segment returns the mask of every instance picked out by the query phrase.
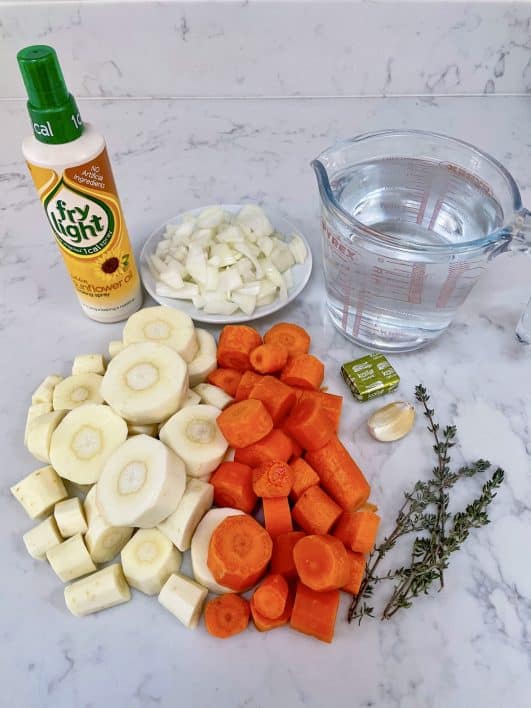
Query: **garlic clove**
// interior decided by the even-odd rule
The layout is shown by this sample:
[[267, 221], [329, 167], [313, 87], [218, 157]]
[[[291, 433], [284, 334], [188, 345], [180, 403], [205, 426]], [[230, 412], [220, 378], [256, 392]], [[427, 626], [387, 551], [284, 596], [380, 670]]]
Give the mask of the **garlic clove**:
[[372, 414], [368, 421], [368, 426], [370, 434], [377, 440], [386, 442], [395, 441], [400, 439], [409, 433], [413, 426], [415, 418], [415, 409], [410, 403], [403, 401], [395, 401], [379, 409]]

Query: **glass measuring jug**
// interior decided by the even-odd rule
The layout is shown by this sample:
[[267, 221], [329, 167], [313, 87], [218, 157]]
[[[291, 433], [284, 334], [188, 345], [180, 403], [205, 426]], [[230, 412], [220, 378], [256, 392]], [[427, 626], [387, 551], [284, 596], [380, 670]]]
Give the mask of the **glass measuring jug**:
[[510, 250], [529, 252], [531, 248], [531, 213], [522, 207], [520, 193], [513, 178], [505, 168], [492, 157], [469, 144], [443, 135], [420, 131], [380, 131], [342, 142], [326, 150], [312, 162], [319, 186], [323, 235], [323, 262], [328, 310], [333, 323], [348, 338], [367, 348], [393, 352], [410, 351], [428, 344], [448, 328], [458, 307], [464, 301], [490, 260], [497, 254]]

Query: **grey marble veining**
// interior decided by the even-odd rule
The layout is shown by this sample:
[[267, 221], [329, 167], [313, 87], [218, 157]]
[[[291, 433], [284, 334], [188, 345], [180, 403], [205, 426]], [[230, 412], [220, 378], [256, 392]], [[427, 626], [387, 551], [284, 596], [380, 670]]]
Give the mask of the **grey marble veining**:
[[[47, 564], [30, 559], [20, 537], [32, 524], [8, 491], [9, 486], [37, 466], [22, 446], [24, 419], [32, 390], [48, 372], [67, 373], [75, 353], [106, 350], [107, 342], [120, 336], [121, 325], [99, 325], [82, 316], [23, 163], [18, 145], [29, 126], [22, 102], [5, 102], [0, 105], [3, 134], [0, 155], [0, 327], [2, 346], [0, 425], [3, 432], [3, 483], [0, 489], [0, 550], [3, 561], [0, 643], [1, 704], [11, 708], [136, 707], [185, 705], [224, 708], [293, 707], [470, 708], [474, 706], [528, 708], [531, 671], [531, 573], [527, 559], [531, 519], [531, 348], [517, 344], [513, 332], [518, 315], [531, 293], [531, 265], [527, 258], [503, 256], [495, 260], [459, 312], [451, 330], [425, 351], [390, 357], [402, 377], [398, 396], [411, 400], [414, 385], [421, 381], [430, 389], [440, 420], [458, 423], [460, 447], [455, 450], [455, 462], [485, 456], [506, 469], [507, 481], [492, 509], [492, 525], [471, 537], [447, 573], [444, 593], [418, 601], [417, 606], [388, 622], [373, 621], [350, 627], [345, 623], [346, 597], [342, 602], [334, 644], [330, 647], [283, 628], [263, 635], [251, 630], [222, 644], [201, 630], [188, 633], [155, 600], [135, 592], [131, 603], [85, 619], [72, 618], [65, 609], [62, 586]], [[252, 199], [276, 206], [301, 228], [312, 244], [316, 267], [305, 293], [282, 312], [282, 319], [295, 319], [311, 330], [315, 352], [326, 360], [329, 390], [346, 395], [340, 434], [367, 475], [387, 525], [395, 515], [402, 490], [431, 468], [430, 439], [420, 419], [412, 434], [396, 444], [376, 444], [367, 434], [366, 419], [382, 401], [359, 404], [350, 397], [339, 375], [339, 365], [362, 352], [337, 334], [325, 317], [319, 251], [318, 199], [309, 160], [338, 138], [389, 126], [437, 129], [474, 142], [505, 162], [531, 203], [529, 120], [531, 98], [485, 98], [243, 101], [80, 101], [83, 116], [98, 125], [107, 137], [127, 220], [136, 250], [154, 227], [182, 210], [208, 203]], [[459, 496], [458, 502], [469, 500], [476, 488], [472, 483]], [[276, 317], [258, 323], [264, 330]]]
[[298, 2], [197, 2], [193, 1], [89, 2], [73, 0], [66, 2], [21, 2], [0, 4], [0, 59], [4, 68], [0, 75], [0, 97], [24, 96], [14, 57], [19, 48], [30, 43], [51, 43], [60, 51], [71, 90], [78, 96], [171, 96], [324, 96], [525, 93], [531, 90], [531, 7], [527, 2], [366, 2], [362, 0], [314, 0]]

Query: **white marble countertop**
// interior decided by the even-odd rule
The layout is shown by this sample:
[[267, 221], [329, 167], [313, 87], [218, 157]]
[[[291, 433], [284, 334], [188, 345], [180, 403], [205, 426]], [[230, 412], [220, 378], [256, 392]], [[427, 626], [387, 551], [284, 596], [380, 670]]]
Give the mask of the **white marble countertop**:
[[[503, 256], [495, 261], [459, 312], [451, 330], [425, 351], [391, 357], [402, 378], [398, 395], [411, 399], [415, 383], [424, 382], [443, 421], [458, 423], [460, 447], [455, 459], [485, 457], [505, 468], [508, 478], [493, 507], [491, 526], [472, 535], [450, 567], [443, 594], [419, 600], [415, 608], [387, 622], [367, 621], [360, 627], [345, 624], [346, 596], [341, 607], [334, 644], [327, 646], [284, 628], [263, 635], [251, 630], [222, 644], [203, 631], [187, 632], [153, 599], [135, 592], [131, 603], [85, 619], [74, 618], [65, 610], [62, 586], [49, 567], [28, 557], [20, 537], [32, 524], [9, 493], [9, 486], [37, 466], [22, 446], [23, 426], [31, 391], [47, 372], [66, 373], [76, 352], [105, 351], [109, 340], [119, 338], [121, 325], [100, 325], [82, 317], [23, 163], [18, 144], [29, 127], [22, 102], [1, 103], [0, 193], [2, 373], [0, 419], [3, 435], [3, 482], [0, 494], [2, 589], [0, 609], [0, 673], [3, 705], [13, 708], [92, 708], [184, 705], [223, 708], [275, 706], [415, 708], [529, 706], [531, 638], [531, 572], [528, 549], [531, 530], [531, 348], [517, 344], [513, 331], [519, 313], [531, 292], [531, 267], [528, 259]], [[511, 170], [531, 203], [529, 124], [531, 98], [487, 97], [482, 98], [278, 100], [80, 101], [84, 118], [97, 124], [107, 136], [128, 224], [137, 248], [156, 225], [182, 210], [207, 203], [253, 199], [277, 206], [306, 232], [315, 250], [315, 270], [307, 290], [281, 314], [310, 328], [317, 354], [326, 360], [329, 389], [346, 396], [341, 434], [371, 482], [374, 498], [388, 522], [393, 519], [400, 501], [400, 491], [430, 470], [430, 438], [421, 423], [401, 442], [385, 445], [371, 441], [365, 429], [366, 416], [381, 403], [359, 404], [350, 398], [338, 374], [339, 365], [360, 353], [325, 320], [319, 257], [318, 199], [309, 160], [336, 139], [379, 128], [404, 126], [434, 129], [472, 141], [498, 157]], [[472, 498], [472, 484], [460, 498]]]

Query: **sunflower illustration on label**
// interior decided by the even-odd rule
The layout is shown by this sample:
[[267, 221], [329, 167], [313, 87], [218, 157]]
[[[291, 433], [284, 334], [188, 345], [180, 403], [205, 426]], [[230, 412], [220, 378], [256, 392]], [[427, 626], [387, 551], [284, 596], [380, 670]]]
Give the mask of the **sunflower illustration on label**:
[[89, 162], [58, 171], [29, 164], [32, 175], [44, 207], [47, 219], [60, 249], [81, 302], [88, 309], [96, 312], [118, 310], [127, 306], [136, 298], [140, 288], [140, 283], [131, 245], [105, 150]]
[[44, 205], [50, 225], [60, 245], [78, 256], [93, 256], [102, 252], [109, 244], [114, 233], [115, 223], [112, 211], [102, 200], [68, 187], [61, 181], [46, 199]]

